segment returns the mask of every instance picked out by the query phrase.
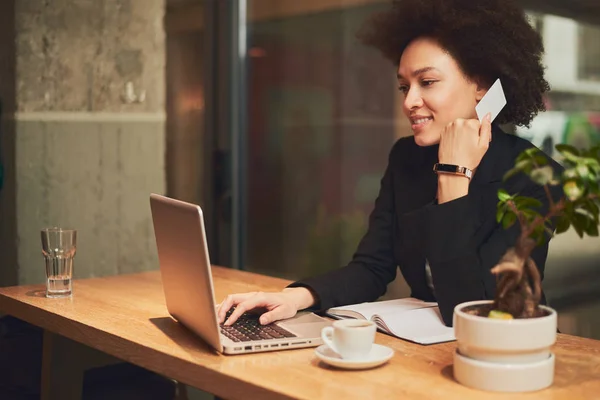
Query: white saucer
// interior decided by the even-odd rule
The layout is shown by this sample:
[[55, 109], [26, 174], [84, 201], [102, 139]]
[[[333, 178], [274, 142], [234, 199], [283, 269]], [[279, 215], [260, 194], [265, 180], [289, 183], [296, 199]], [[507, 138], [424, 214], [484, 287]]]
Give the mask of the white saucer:
[[373, 344], [370, 354], [365, 359], [355, 360], [347, 360], [343, 359], [336, 353], [326, 345], [321, 345], [315, 349], [315, 355], [324, 362], [332, 366], [345, 369], [363, 369], [372, 368], [384, 364], [394, 355], [394, 351], [390, 348], [386, 346], [375, 344]]

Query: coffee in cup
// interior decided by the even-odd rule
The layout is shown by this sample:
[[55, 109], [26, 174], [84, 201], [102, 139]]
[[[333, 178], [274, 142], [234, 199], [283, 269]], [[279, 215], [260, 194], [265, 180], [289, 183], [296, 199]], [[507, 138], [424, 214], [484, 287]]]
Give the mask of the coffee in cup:
[[322, 333], [322, 339], [325, 344], [344, 359], [353, 360], [365, 359], [370, 353], [375, 338], [376, 328], [376, 324], [370, 321], [358, 320], [340, 320], [334, 322], [331, 326], [323, 328]]

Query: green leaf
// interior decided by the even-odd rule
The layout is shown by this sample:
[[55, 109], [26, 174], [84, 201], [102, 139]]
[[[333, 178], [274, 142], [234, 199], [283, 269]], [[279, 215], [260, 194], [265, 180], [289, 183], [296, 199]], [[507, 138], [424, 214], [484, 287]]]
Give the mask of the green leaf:
[[516, 159], [516, 163], [527, 160], [531, 163], [534, 159], [535, 155], [540, 151], [539, 149], [535, 147], [531, 147], [521, 152], [517, 158]]
[[593, 182], [588, 182], [589, 190], [590, 193], [600, 194], [600, 182], [596, 182], [592, 181]]
[[563, 216], [558, 217], [556, 227], [556, 234], [558, 234], [566, 232], [569, 228], [570, 227], [570, 223], [569, 218], [565, 215], [561, 215]]
[[518, 160], [513, 168], [505, 173], [502, 180], [507, 180], [511, 177], [521, 172], [528, 173], [535, 167], [531, 159], [524, 153], [525, 158], [521, 160]]
[[600, 208], [593, 200], [589, 199], [586, 204], [589, 212], [597, 217], [599, 216], [600, 212]]
[[589, 180], [591, 177], [591, 172], [589, 168], [585, 165], [580, 163], [580, 164], [577, 165], [576, 170], [578, 175], [585, 180]]
[[518, 209], [525, 208], [541, 208], [543, 204], [540, 200], [533, 198], [521, 196], [518, 196], [514, 198], [515, 205], [516, 205]]
[[596, 159], [600, 161], [600, 144], [592, 147], [587, 150], [584, 155], [587, 157], [594, 159]]
[[586, 232], [589, 236], [594, 237], [598, 237], [599, 235], [598, 225], [596, 224], [589, 224], [586, 230]]
[[583, 196], [584, 192], [583, 188], [580, 187], [576, 181], [569, 181], [564, 184], [563, 188], [564, 192], [570, 201], [575, 201], [579, 199]]
[[533, 163], [531, 159], [527, 158], [516, 163], [514, 168], [515, 168], [519, 170], [525, 170], [529, 168], [529, 167], [533, 167]]
[[572, 214], [572, 223], [576, 231], [581, 238], [583, 238], [583, 234], [588, 231], [590, 223], [592, 222], [588, 215], [581, 213], [579, 210]]
[[574, 214], [574, 216], [572, 220], [572, 225], [574, 228], [576, 232], [580, 237], [581, 238], [583, 238], [583, 234], [587, 224], [586, 220], [583, 218], [575, 218], [575, 215], [579, 215], [578, 214]]
[[591, 170], [597, 173], [600, 169], [600, 162], [597, 160], [593, 158], [585, 158], [584, 160], [583, 158], [583, 163], [588, 166]]
[[544, 243], [546, 239], [545, 232], [545, 228], [543, 225], [539, 225], [535, 232], [533, 236], [535, 240], [537, 245], [540, 246]]
[[501, 201], [505, 202], [511, 199], [511, 197], [505, 189], [499, 189], [498, 192], [498, 197]]
[[578, 176], [576, 168], [566, 168], [563, 173], [563, 178], [566, 180], [572, 180], [577, 178]]
[[530, 174], [531, 179], [536, 183], [543, 186], [547, 184], [552, 181], [554, 172], [551, 166], [544, 166], [546, 167], [535, 168]]
[[567, 155], [578, 157], [580, 154], [579, 150], [573, 146], [566, 144], [556, 144], [555, 149], [560, 153], [566, 157], [567, 157]]
[[[521, 213], [526, 216], [531, 218], [532, 219], [536, 219], [534, 218], [540, 216], [540, 214], [536, 211], [532, 209], [526, 208], [524, 208], [520, 210]], [[534, 200], [535, 202], [535, 199], [531, 199]]]
[[592, 224], [598, 224], [599, 222], [598, 207], [591, 199], [583, 198], [580, 204], [577, 204], [577, 212], [585, 215]]
[[503, 181], [505, 181], [518, 174], [522, 172], [522, 171], [516, 168], [513, 168], [505, 173], [503, 177]]
[[523, 152], [519, 154], [515, 161], [517, 165], [520, 162], [524, 161], [528, 161], [530, 160], [530, 156], [525, 152]]
[[524, 151], [528, 156], [533, 158], [540, 150], [536, 147], [530, 147]]
[[501, 222], [503, 218], [506, 211], [505, 207], [498, 207], [496, 216], [496, 220], [499, 224]]
[[555, 147], [556, 150], [562, 153], [565, 152], [569, 152], [575, 155], [579, 156], [580, 154], [579, 150], [573, 146], [572, 145], [564, 144], [557, 144]]
[[538, 167], [548, 165], [548, 161], [547, 156], [539, 154], [541, 155], [536, 155], [534, 158], [534, 160]]
[[502, 224], [504, 229], [507, 229], [514, 224], [517, 218], [517, 217], [513, 212], [509, 212], [505, 214], [502, 220]]

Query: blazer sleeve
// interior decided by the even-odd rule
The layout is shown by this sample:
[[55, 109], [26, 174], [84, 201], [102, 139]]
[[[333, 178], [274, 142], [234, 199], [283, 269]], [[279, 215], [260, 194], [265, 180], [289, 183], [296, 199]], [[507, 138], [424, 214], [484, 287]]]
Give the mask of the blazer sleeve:
[[[518, 222], [506, 230], [496, 222], [496, 207], [490, 207], [490, 212], [481, 219], [480, 208], [481, 198], [476, 192], [443, 204], [431, 204], [426, 207], [426, 228], [428, 232], [426, 242], [426, 252], [431, 270], [436, 297], [444, 323], [448, 326], [452, 325], [454, 307], [462, 302], [495, 298], [496, 278], [490, 271], [502, 257], [507, 249], [514, 246], [520, 233], [520, 228]], [[543, 188], [530, 181], [528, 177], [520, 176], [530, 182], [520, 195], [537, 198], [543, 205], [540, 213], [545, 214], [549, 207], [549, 202]], [[544, 243], [533, 250], [532, 256], [543, 278], [550, 237], [546, 235]], [[560, 198], [560, 191], [554, 188], [552, 196], [555, 200]], [[492, 229], [477, 229], [483, 225], [492, 226]], [[486, 231], [490, 232], [483, 238], [479, 237]]]
[[288, 287], [305, 287], [312, 291], [317, 303], [310, 309], [322, 310], [341, 305], [352, 304], [370, 301], [374, 301], [386, 292], [388, 284], [395, 279], [397, 270], [393, 254], [394, 201], [392, 164], [393, 156], [401, 141], [398, 141], [391, 151], [388, 160], [388, 165], [381, 181], [380, 190], [374, 208], [369, 217], [369, 223], [367, 232], [360, 242], [356, 252], [348, 265], [321, 275], [293, 283]]

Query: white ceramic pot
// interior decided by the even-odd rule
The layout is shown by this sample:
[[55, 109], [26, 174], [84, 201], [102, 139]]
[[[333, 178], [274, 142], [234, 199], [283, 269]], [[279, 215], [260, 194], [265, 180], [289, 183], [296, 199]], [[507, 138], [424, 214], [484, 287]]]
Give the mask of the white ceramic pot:
[[557, 315], [555, 310], [545, 306], [539, 306], [550, 313], [546, 316], [537, 318], [504, 320], [477, 316], [465, 313], [463, 309], [472, 306], [489, 304], [493, 302], [487, 300], [462, 303], [455, 307], [453, 319], [454, 329], [458, 347], [454, 359], [454, 377], [461, 383], [478, 389], [498, 391], [524, 391], [539, 390], [552, 384], [554, 372], [554, 357], [549, 350], [555, 342], [557, 333]]

